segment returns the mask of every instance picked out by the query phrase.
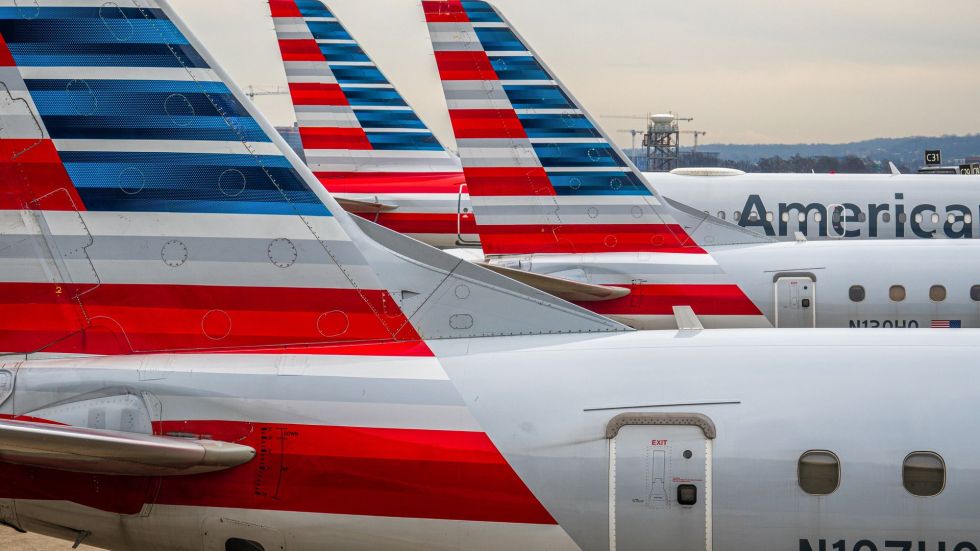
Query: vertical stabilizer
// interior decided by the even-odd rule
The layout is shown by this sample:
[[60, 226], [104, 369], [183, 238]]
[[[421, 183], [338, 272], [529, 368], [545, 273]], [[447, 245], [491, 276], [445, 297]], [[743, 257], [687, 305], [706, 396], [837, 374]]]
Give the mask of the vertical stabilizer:
[[[501, 334], [617, 330], [622, 326], [488, 273], [473, 270], [435, 250], [419, 252], [394, 239], [387, 248], [366, 236], [338, 205], [181, 22], [166, 1], [130, 0], [115, 2], [63, 0], [0, 8], [0, 87], [8, 97], [0, 97], [0, 210], [0, 352], [114, 354], [141, 352], [263, 349], [288, 346], [413, 345], [422, 339]], [[466, 286], [465, 300], [452, 293], [458, 286]]]
[[[473, 216], [458, 212], [464, 181], [459, 159], [447, 151], [329, 8], [318, 0], [269, 0], [270, 7], [298, 125], [305, 160], [318, 178], [345, 208], [396, 231], [448, 246], [463, 235], [473, 238]], [[379, 196], [396, 199], [396, 204], [382, 205]], [[431, 233], [452, 239], [444, 243]]]
[[760, 242], [753, 234], [698, 213], [679, 211], [664, 201], [520, 36], [495, 8], [485, 1], [426, 0], [423, 4], [470, 194], [473, 202], [484, 250], [491, 255], [545, 253], [648, 252], [704, 254], [703, 245]]

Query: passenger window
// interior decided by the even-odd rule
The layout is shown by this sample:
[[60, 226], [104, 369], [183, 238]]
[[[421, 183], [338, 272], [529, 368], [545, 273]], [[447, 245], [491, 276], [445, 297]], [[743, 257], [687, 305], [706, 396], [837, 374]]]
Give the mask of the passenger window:
[[855, 285], [850, 287], [849, 292], [849, 297], [852, 302], [861, 302], [865, 300], [866, 294], [864, 287], [859, 285]]
[[931, 452], [913, 452], [906, 457], [903, 463], [903, 485], [908, 492], [916, 496], [924, 497], [935, 496], [943, 491], [945, 484], [945, 463], [939, 455]]
[[881, 218], [884, 223], [889, 223], [891, 219], [891, 217], [890, 213], [885, 212], [887, 213], [883, 213]]
[[970, 214], [965, 214], [964, 217], [964, 222], [968, 224], [971, 224], [972, 222], [972, 215]]
[[901, 213], [897, 215], [898, 222], [904, 225], [907, 221], [907, 217], [906, 213]]
[[753, 212], [748, 215], [748, 220], [754, 222], [758, 221], [759, 219], [759, 215], [755, 212]]
[[726, 213], [723, 211], [719, 211], [718, 214], [718, 218], [722, 220], [725, 220], [726, 218]]
[[800, 223], [805, 223], [806, 221], [806, 215], [805, 213], [801, 213], [798, 215], [798, 219]]
[[858, 214], [858, 222], [860, 223], [864, 223], [867, 221], [867, 217], [866, 213], [862, 212]]
[[947, 218], [947, 223], [951, 225], [955, 223], [956, 223], [956, 215], [952, 214], [949, 214]]
[[939, 214], [935, 213], [931, 215], [931, 220], [933, 224], [937, 224], [940, 222], [940, 218]]
[[937, 302], [941, 302], [945, 300], [947, 295], [947, 292], [945, 287], [941, 285], [935, 285], [930, 288], [929, 295], [931, 301]]
[[904, 286], [899, 285], [895, 285], [889, 288], [889, 297], [891, 301], [896, 302], [901, 302], [905, 300], [906, 296], [906, 291]]
[[783, 212], [781, 215], [781, 221], [785, 223], [789, 221], [789, 216], [787, 212]]
[[921, 224], [923, 221], [923, 217], [921, 214], [917, 214], [914, 216], [914, 220], [916, 224]]
[[798, 482], [801, 489], [805, 492], [812, 495], [827, 495], [832, 493], [838, 488], [840, 481], [840, 463], [836, 455], [828, 451], [815, 451], [806, 451], [800, 458], [798, 465]]
[[733, 216], [733, 220], [737, 222], [738, 221], [740, 220], [741, 216], [741, 212], [739, 211], [734, 211]]
[[980, 302], [980, 285], [973, 285], [970, 290], [970, 296], [973, 301]]
[[822, 214], [818, 212], [814, 212], [813, 218], [815, 222], [821, 222], [822, 218]]
[[766, 220], [769, 222], [773, 222], [774, 218], [773, 212], [769, 211], [767, 212], [766, 213]]
[[265, 551], [263, 546], [259, 543], [254, 541], [237, 538], [231, 538], [225, 541], [225, 551]]

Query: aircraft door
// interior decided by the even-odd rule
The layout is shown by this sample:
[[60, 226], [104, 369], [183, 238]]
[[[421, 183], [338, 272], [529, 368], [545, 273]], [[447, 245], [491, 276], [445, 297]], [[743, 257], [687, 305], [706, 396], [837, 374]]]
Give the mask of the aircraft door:
[[610, 456], [610, 547], [611, 551], [694, 550], [708, 550], [712, 549], [711, 516], [711, 455], [714, 426], [708, 418], [697, 414], [674, 414], [636, 413], [620, 415], [613, 419], [607, 428]]
[[468, 194], [468, 189], [466, 184], [460, 185], [457, 200], [457, 246], [479, 246], [479, 242], [475, 227], [475, 216], [470, 198]]
[[804, 276], [794, 276], [790, 277], [776, 277], [775, 286], [776, 326], [780, 328], [812, 328], [816, 326], [816, 282], [812, 277]]

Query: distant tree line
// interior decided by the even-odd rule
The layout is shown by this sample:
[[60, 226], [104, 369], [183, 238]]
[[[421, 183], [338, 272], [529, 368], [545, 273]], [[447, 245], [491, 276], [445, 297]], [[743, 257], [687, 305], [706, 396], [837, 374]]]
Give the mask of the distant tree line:
[[[803, 156], [798, 154], [785, 158], [778, 155], [761, 158], [755, 161], [721, 159], [716, 155], [696, 153], [687, 153], [682, 156], [682, 167], [705, 167], [718, 166], [742, 170], [746, 172], [767, 173], [847, 173], [864, 174], [887, 173], [891, 170], [886, 162], [850, 155], [841, 157], [829, 156]], [[904, 173], [915, 172], [905, 166], [897, 167]]]

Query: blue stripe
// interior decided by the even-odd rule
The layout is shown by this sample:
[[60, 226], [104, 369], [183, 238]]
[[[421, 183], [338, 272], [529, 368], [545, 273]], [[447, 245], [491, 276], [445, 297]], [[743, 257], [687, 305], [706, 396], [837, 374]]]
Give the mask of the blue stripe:
[[487, 51], [527, 51], [528, 49], [509, 28], [476, 28], [475, 31], [483, 47]]
[[389, 84], [384, 75], [376, 67], [370, 66], [331, 66], [330, 68], [339, 83], [344, 84]]
[[653, 196], [652, 192], [640, 181], [638, 177], [630, 172], [587, 173], [566, 173], [552, 173], [548, 175], [553, 187], [558, 195], [563, 196], [618, 195], [641, 196]]
[[604, 144], [536, 144], [532, 144], [544, 168], [557, 167], [627, 167], [625, 161], [621, 159], [614, 149]]
[[489, 58], [493, 68], [500, 80], [553, 80], [539, 63], [531, 56], [492, 56]]
[[425, 125], [411, 109], [404, 111], [356, 111], [355, 114], [362, 128], [368, 129], [377, 128], [426, 129]]
[[[327, 216], [331, 214], [282, 156], [262, 156], [257, 159], [246, 155], [162, 153], [138, 153], [70, 152], [60, 153], [66, 169], [88, 209], [107, 211], [224, 213], [293, 215], [300, 214]], [[238, 184], [243, 176], [246, 183], [243, 190]]]
[[405, 100], [393, 89], [363, 88], [353, 88], [341, 86], [351, 106], [392, 106], [407, 107]]
[[357, 44], [319, 44], [320, 51], [328, 62], [332, 61], [343, 62], [370, 62], [370, 59]]
[[52, 138], [189, 140], [242, 141], [266, 142], [270, 140], [256, 122], [223, 84], [219, 82], [75, 80], [33, 79], [25, 82]]
[[79, 44], [68, 47], [58, 44], [19, 43], [8, 45], [17, 66], [50, 66], [54, 67], [73, 66], [116, 67], [132, 67], [136, 69], [144, 67], [178, 68], [182, 67], [201, 68], [210, 67], [197, 52], [189, 45], [139, 44], [116, 43], [112, 44]]
[[462, 5], [468, 17], [471, 22], [503, 22], [490, 5], [482, 1], [475, 1], [463, 0]]
[[504, 89], [514, 109], [576, 109], [571, 99], [557, 85], [505, 85]]
[[576, 114], [554, 115], [522, 114], [518, 116], [529, 138], [597, 138], [602, 136], [588, 120], [585, 116]]
[[375, 150], [413, 150], [436, 151], [443, 151], [444, 149], [435, 137], [430, 133], [409, 133], [387, 132], [367, 132], [368, 139]]
[[308, 21], [306, 23], [315, 39], [330, 40], [354, 40], [351, 36], [343, 27], [340, 23], [336, 22]]
[[29, 0], [25, 0], [22, 7], [0, 7], [0, 19], [7, 19], [25, 22], [49, 19], [92, 19], [96, 20], [107, 19], [127, 19], [131, 20], [152, 19], [167, 21], [167, 17], [161, 9], [155, 8], [117, 8], [105, 9], [98, 7], [35, 7]]
[[0, 20], [0, 32], [8, 43], [82, 44], [110, 44], [124, 42], [128, 44], [187, 44], [188, 42], [170, 21], [146, 19], [75, 19]]
[[323, 3], [318, 0], [296, 0], [295, 3], [303, 16], [306, 17], [333, 17], [332, 13], [327, 9]]

